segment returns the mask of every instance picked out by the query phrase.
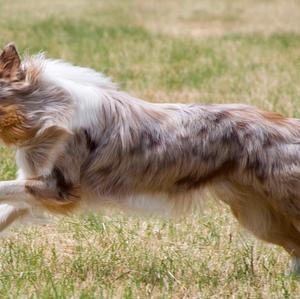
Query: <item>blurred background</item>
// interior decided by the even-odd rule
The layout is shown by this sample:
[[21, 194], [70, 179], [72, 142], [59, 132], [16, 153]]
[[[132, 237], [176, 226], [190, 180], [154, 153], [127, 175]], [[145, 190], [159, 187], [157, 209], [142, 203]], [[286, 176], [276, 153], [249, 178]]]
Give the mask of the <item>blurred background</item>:
[[15, 0], [11, 1], [0, 1], [1, 43], [15, 41], [21, 51], [32, 53], [43, 51], [49, 56], [69, 60], [77, 64], [89, 66], [106, 73], [130, 92], [153, 101], [210, 102], [244, 102], [253, 103], [271, 110], [275, 109], [289, 115], [297, 115], [300, 83], [299, 62], [300, 4], [298, 0], [222, 0], [148, 1], [138, 0], [109, 1], [80, 0], [66, 1], [52, 0], [28, 1]]
[[[23, 1], [19, 0], [7, 1], [0, 0], [0, 45], [14, 41], [22, 54], [33, 54], [44, 51], [48, 57], [64, 59], [79, 65], [91, 67], [104, 73], [120, 84], [121, 88], [136, 96], [153, 102], [246, 103], [255, 105], [267, 110], [274, 110], [290, 117], [300, 117], [300, 0], [176, 0], [152, 1], [140, 0], [106, 1], [84, 0], [62, 1], [57, 0]], [[255, 240], [237, 226], [226, 207], [210, 202], [201, 216], [196, 212], [188, 218], [174, 220], [160, 219], [144, 219], [119, 213], [111, 215], [90, 215], [65, 218], [46, 226], [18, 229], [14, 235], [0, 240], [0, 298], [298, 298], [300, 290], [299, 283], [294, 279], [285, 277], [284, 272], [289, 257], [280, 249]], [[12, 179], [15, 175], [14, 151], [0, 148], [0, 179]]]

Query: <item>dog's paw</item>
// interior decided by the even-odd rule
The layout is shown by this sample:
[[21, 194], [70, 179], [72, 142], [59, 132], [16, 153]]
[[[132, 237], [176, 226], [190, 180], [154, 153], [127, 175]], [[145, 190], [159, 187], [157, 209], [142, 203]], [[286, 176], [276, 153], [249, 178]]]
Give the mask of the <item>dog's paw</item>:
[[19, 219], [25, 216], [27, 212], [27, 210], [22, 208], [17, 208], [16, 206], [8, 204], [1, 204], [0, 207], [0, 232], [2, 236], [4, 230], [5, 230], [17, 219]]
[[292, 256], [292, 257], [287, 270], [286, 273], [287, 277], [288, 276], [300, 277], [300, 259], [294, 256]]

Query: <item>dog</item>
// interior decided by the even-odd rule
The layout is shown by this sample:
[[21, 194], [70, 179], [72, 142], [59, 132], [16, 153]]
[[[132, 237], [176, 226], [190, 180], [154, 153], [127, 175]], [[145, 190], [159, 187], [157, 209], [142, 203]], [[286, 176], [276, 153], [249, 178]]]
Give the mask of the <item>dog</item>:
[[195, 206], [201, 199], [200, 193], [207, 189], [229, 206], [240, 224], [260, 239], [283, 247], [292, 257], [290, 271], [298, 274], [300, 269], [300, 120], [287, 118], [277, 113], [263, 111], [251, 106], [239, 104], [208, 105], [202, 104], [158, 104], [146, 102], [122, 92], [110, 79], [91, 69], [75, 66], [59, 60], [47, 59], [41, 54], [21, 59], [14, 44], [8, 44], [0, 54], [0, 139], [4, 145], [16, 148], [16, 160], [18, 168], [18, 176], [16, 180], [0, 182], [0, 229], [3, 230], [18, 219], [37, 221], [47, 214], [67, 214], [80, 210], [95, 210], [99, 208], [116, 206], [126, 209], [155, 212], [172, 211], [181, 215]]

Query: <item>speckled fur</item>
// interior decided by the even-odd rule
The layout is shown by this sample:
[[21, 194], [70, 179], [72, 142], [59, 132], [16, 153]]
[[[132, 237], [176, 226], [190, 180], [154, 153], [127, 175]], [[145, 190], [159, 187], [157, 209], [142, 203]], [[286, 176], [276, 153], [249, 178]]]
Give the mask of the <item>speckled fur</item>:
[[[33, 218], [46, 212], [57, 213], [68, 213], [76, 210], [101, 208], [107, 206], [117, 206], [139, 210], [147, 209], [151, 212], [175, 211], [179, 215], [194, 207], [195, 203], [200, 202], [203, 190], [209, 190], [231, 207], [233, 214], [241, 224], [261, 239], [282, 246], [296, 258], [300, 258], [300, 120], [286, 118], [276, 113], [262, 111], [254, 107], [239, 104], [219, 105], [152, 104], [133, 97], [121, 91], [107, 78], [89, 69], [76, 67], [60, 61], [49, 60], [40, 55], [27, 58], [21, 63], [14, 46], [10, 44], [0, 56], [0, 113], [0, 137], [4, 143], [17, 147], [18, 180], [0, 184], [0, 199], [10, 212], [3, 212], [1, 228], [19, 216]], [[10, 64], [4, 63], [8, 56]]]

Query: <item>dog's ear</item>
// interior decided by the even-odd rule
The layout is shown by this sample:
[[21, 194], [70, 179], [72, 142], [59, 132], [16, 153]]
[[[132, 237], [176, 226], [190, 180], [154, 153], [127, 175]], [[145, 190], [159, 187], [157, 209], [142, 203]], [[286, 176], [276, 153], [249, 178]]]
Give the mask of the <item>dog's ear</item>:
[[21, 65], [21, 60], [15, 45], [13, 43], [9, 43], [11, 44], [6, 45], [0, 55], [0, 78], [12, 81], [20, 80], [22, 77], [22, 72], [20, 67]]

